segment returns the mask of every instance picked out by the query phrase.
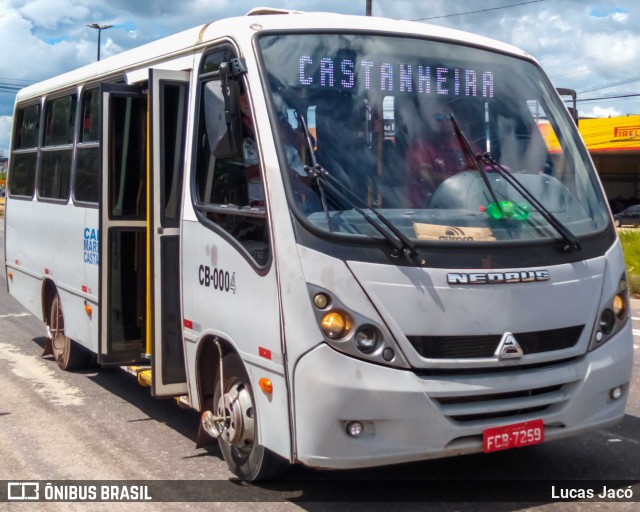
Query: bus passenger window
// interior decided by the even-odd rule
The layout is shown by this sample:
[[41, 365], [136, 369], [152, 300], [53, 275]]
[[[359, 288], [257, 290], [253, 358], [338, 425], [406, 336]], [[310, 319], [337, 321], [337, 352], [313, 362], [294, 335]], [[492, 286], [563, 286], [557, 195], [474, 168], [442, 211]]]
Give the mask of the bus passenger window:
[[66, 201], [69, 197], [76, 106], [76, 95], [72, 94], [49, 101], [45, 104], [45, 113], [44, 126], [45, 130], [37, 188], [39, 198]]
[[84, 91], [81, 102], [81, 123], [76, 158], [76, 169], [73, 181], [73, 192], [75, 200], [79, 202], [97, 203], [99, 198], [99, 166], [100, 160], [99, 137], [99, 97], [98, 88]]
[[195, 182], [196, 195], [195, 204], [199, 219], [204, 223], [223, 230], [238, 242], [259, 266], [267, 265], [270, 255], [269, 235], [265, 211], [265, 195], [257, 142], [247, 94], [242, 85], [239, 96], [243, 130], [242, 150], [236, 155], [226, 158], [217, 158], [212, 155], [205, 120], [206, 103], [211, 94], [211, 88], [220, 87], [220, 80], [212, 80], [203, 83], [202, 88]]
[[35, 104], [18, 110], [16, 116], [16, 124], [11, 162], [11, 169], [9, 175], [8, 187], [10, 196], [19, 196], [32, 198], [35, 190], [35, 181], [38, 147], [38, 140], [40, 120], [40, 104]]

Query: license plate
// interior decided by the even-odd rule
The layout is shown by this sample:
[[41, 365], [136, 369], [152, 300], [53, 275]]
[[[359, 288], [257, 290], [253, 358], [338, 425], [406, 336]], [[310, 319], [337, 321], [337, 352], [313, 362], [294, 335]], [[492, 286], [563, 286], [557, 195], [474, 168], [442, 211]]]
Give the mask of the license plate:
[[544, 427], [543, 420], [539, 419], [520, 423], [486, 429], [483, 433], [483, 451], [487, 453], [508, 449], [533, 445], [542, 443], [544, 439]]

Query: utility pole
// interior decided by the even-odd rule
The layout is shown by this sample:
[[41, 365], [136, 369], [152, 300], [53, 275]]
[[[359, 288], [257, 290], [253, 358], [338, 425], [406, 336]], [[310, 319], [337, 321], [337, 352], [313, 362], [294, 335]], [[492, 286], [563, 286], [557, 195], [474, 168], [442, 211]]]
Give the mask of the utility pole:
[[366, 0], [366, 16], [372, 16], [372, 0]]
[[113, 25], [100, 25], [96, 23], [94, 23], [90, 25], [87, 25], [87, 27], [98, 30], [98, 40], [97, 57], [97, 61], [100, 61], [101, 35], [102, 30], [105, 30], [113, 27]]

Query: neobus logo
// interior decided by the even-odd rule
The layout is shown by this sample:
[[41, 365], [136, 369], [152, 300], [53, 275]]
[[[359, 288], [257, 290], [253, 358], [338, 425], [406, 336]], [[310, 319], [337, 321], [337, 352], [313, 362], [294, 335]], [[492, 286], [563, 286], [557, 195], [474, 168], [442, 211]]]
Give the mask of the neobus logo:
[[452, 285], [467, 284], [499, 284], [522, 283], [547, 281], [551, 278], [548, 270], [539, 270], [535, 271], [522, 271], [502, 272], [480, 273], [447, 273], [447, 282]]

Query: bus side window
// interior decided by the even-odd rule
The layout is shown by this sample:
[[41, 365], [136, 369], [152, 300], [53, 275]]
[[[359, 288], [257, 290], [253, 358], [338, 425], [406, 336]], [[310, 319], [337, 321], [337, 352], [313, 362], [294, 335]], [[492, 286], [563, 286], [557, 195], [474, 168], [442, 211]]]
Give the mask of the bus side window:
[[267, 264], [270, 254], [269, 236], [265, 210], [265, 196], [257, 142], [253, 122], [250, 116], [248, 99], [242, 83], [240, 89], [240, 100], [243, 104], [243, 130], [242, 151], [236, 155], [226, 158], [217, 158], [212, 155], [205, 119], [207, 99], [211, 97], [211, 88], [220, 87], [220, 81], [215, 79], [202, 82], [200, 105], [200, 117], [195, 178], [195, 206], [201, 221], [206, 225], [223, 230], [240, 244], [258, 266], [263, 266]]
[[71, 166], [72, 160], [74, 135], [76, 104], [77, 98], [76, 93], [51, 100], [45, 103], [44, 136], [40, 167], [37, 182], [38, 198], [65, 201], [69, 200], [70, 188]]
[[80, 109], [81, 116], [76, 159], [76, 170], [73, 180], [73, 191], [75, 200], [79, 202], [97, 203], [99, 198], [99, 181], [100, 159], [99, 136], [99, 95], [97, 87], [83, 91]]
[[40, 121], [40, 103], [19, 109], [16, 114], [16, 124], [8, 185], [9, 195], [13, 197], [24, 197], [32, 199], [35, 189], [36, 166], [38, 153], [38, 141]]

